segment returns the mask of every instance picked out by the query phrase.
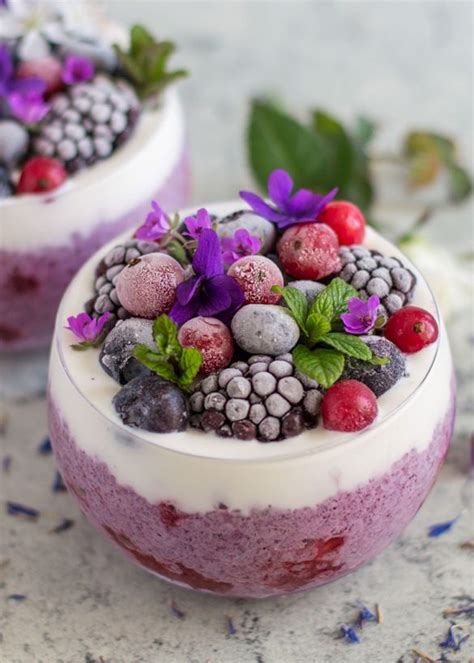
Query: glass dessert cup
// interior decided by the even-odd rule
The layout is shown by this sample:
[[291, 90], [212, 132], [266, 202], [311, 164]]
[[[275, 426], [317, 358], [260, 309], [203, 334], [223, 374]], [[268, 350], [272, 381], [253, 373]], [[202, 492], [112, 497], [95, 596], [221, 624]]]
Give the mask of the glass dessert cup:
[[[450, 444], [454, 417], [455, 391], [448, 339], [441, 323], [439, 341], [407, 360], [410, 375], [378, 399], [380, 416], [372, 426], [356, 434], [336, 433], [318, 427], [295, 438], [269, 444], [220, 438], [195, 431], [160, 435], [125, 427], [112, 409], [111, 398], [120, 387], [99, 368], [96, 350], [78, 353], [71, 349], [63, 328], [67, 316], [79, 311], [100, 255], [85, 265], [66, 293], [58, 315], [50, 365], [49, 414], [50, 433], [59, 468], [67, 486], [90, 522], [122, 549], [128, 557], [150, 572], [181, 586], [227, 596], [259, 598], [298, 591], [330, 582], [358, 568], [383, 550], [413, 518], [432, 487]], [[415, 303], [436, 313], [436, 306], [426, 284], [420, 275]], [[365, 244], [397, 256], [399, 251], [370, 229]]]
[[80, 266], [101, 246], [123, 230], [137, 226], [149, 210], [151, 199], [158, 198], [165, 209], [175, 209], [185, 204], [189, 196], [190, 178], [182, 107], [175, 91], [167, 90], [157, 109], [143, 113], [130, 140], [110, 158], [72, 177], [60, 189], [44, 194], [32, 194], [0, 199], [0, 351], [22, 350], [46, 347], [51, 340], [57, 308], [66, 287]]

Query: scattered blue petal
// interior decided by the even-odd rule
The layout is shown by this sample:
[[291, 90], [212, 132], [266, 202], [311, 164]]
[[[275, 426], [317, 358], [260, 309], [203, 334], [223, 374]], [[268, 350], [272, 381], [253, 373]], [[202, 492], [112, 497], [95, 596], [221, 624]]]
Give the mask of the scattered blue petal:
[[56, 472], [52, 486], [53, 493], [54, 492], [62, 492], [67, 491], [67, 489], [66, 485], [65, 485], [61, 475], [57, 470]]
[[369, 621], [376, 622], [378, 621], [377, 615], [371, 611], [363, 604], [359, 604], [360, 606], [360, 610], [357, 619], [357, 624], [361, 629], [365, 621]]
[[174, 601], [171, 604], [171, 611], [176, 618], [180, 619], [184, 619], [186, 615], [183, 611], [179, 609]]
[[442, 523], [438, 523], [430, 526], [428, 532], [428, 537], [438, 537], [451, 530], [452, 528], [460, 518], [460, 513], [456, 517], [451, 520]]
[[15, 593], [14, 594], [10, 594], [7, 598], [9, 600], [20, 602], [26, 600], [27, 598], [27, 596], [23, 594]]
[[10, 455], [5, 455], [2, 459], [2, 470], [5, 474], [9, 473], [11, 468], [12, 458]]
[[36, 520], [39, 515], [39, 511], [33, 508], [19, 503], [13, 502], [8, 501], [6, 504], [7, 512], [10, 515], [27, 517]]
[[228, 634], [232, 636], [236, 634], [237, 632], [232, 619], [230, 616], [227, 616], [226, 619], [227, 626], [227, 630]]
[[51, 453], [52, 451], [52, 447], [51, 442], [49, 436], [46, 436], [40, 443], [38, 447], [38, 453], [42, 455], [47, 455]]
[[[469, 634], [462, 634], [462, 627], [460, 625], [452, 624], [449, 628], [445, 640], [439, 643], [439, 646], [446, 649], [450, 649], [454, 651], [459, 651], [463, 643], [470, 637]], [[456, 630], [461, 631], [460, 637], [458, 639], [456, 636]]]
[[64, 518], [57, 526], [50, 530], [50, 533], [61, 533], [68, 530], [72, 527], [74, 526], [75, 522], [74, 520], [68, 518]]
[[352, 644], [360, 643], [360, 639], [356, 632], [354, 628], [345, 624], [340, 626], [340, 630], [345, 640]]

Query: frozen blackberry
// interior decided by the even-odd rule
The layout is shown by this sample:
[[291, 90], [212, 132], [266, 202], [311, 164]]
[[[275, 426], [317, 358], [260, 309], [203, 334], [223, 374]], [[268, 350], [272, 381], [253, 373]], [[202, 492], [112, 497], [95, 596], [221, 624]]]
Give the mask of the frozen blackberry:
[[361, 336], [360, 339], [365, 341], [375, 356], [388, 358], [389, 362], [382, 365], [376, 365], [353, 358], [349, 357], [346, 358], [344, 372], [341, 378], [343, 380], [356, 380], [365, 384], [378, 397], [379, 397], [397, 383], [406, 373], [406, 364], [404, 355], [392, 342], [387, 339], [376, 336]]
[[379, 253], [360, 246], [342, 246], [339, 250], [342, 266], [339, 276], [354, 287], [362, 298], [366, 299], [372, 295], [376, 295], [380, 298], [381, 304], [379, 312], [389, 317], [393, 313], [411, 301], [417, 280], [412, 271], [405, 267], [399, 259], [394, 257], [387, 257]]
[[86, 304], [86, 311], [91, 315], [101, 315], [107, 311], [113, 315], [112, 323], [119, 319], [125, 319], [131, 316], [120, 304], [116, 290], [116, 284], [118, 276], [127, 263], [134, 259], [150, 253], [156, 252], [158, 248], [156, 243], [143, 240], [132, 239], [111, 249], [98, 264], [95, 274], [96, 278], [94, 285], [95, 295]]
[[274, 358], [264, 355], [253, 355], [246, 362], [242, 361], [237, 362], [230, 367], [206, 377], [197, 387], [189, 400], [189, 405], [192, 412], [190, 423], [193, 427], [225, 437], [234, 437], [244, 440], [256, 439], [262, 442], [276, 441], [295, 436], [316, 425], [322, 398], [321, 392], [312, 385], [307, 388], [300, 378], [296, 376], [291, 355], [287, 354]]
[[78, 84], [53, 96], [50, 101], [51, 109], [40, 125], [39, 132], [32, 145], [32, 152], [36, 155], [55, 158], [64, 164], [65, 168], [71, 173], [75, 172], [98, 161], [109, 157], [122, 144], [130, 137], [139, 115], [138, 103], [131, 87], [123, 80], [114, 81], [102, 75], [98, 75], [92, 81]]

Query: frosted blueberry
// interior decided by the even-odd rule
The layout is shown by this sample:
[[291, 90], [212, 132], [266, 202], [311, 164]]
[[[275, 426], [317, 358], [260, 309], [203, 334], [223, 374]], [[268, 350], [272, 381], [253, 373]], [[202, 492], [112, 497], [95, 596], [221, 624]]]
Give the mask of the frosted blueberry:
[[254, 403], [250, 408], [249, 414], [249, 418], [253, 423], [258, 425], [267, 415], [266, 409], [262, 403]]
[[296, 404], [300, 402], [303, 398], [304, 394], [304, 390], [302, 385], [300, 381], [293, 377], [284, 377], [279, 380], [277, 388], [278, 392], [288, 401], [292, 404]]
[[258, 431], [263, 442], [264, 441], [271, 441], [275, 440], [279, 437], [280, 433], [280, 424], [279, 419], [269, 416], [264, 419], [258, 426]]
[[268, 371], [273, 374], [277, 378], [281, 378], [292, 375], [293, 371], [293, 366], [286, 361], [280, 360], [276, 360], [271, 362], [268, 367]]
[[218, 384], [223, 390], [227, 385], [232, 378], [237, 377], [242, 375], [241, 371], [235, 368], [226, 368], [219, 373], [218, 380]]
[[251, 384], [249, 380], [243, 377], [239, 376], [231, 379], [228, 383], [226, 389], [228, 396], [232, 398], [247, 398], [251, 391]]
[[227, 418], [232, 422], [244, 419], [247, 417], [250, 407], [248, 400], [233, 398], [227, 401], [225, 410]]
[[210, 392], [205, 398], [204, 403], [204, 407], [206, 410], [213, 409], [219, 411], [223, 411], [226, 403], [226, 397], [219, 392]]
[[204, 378], [200, 384], [200, 389], [205, 395], [209, 394], [218, 390], [218, 383], [218, 378], [217, 374], [212, 374], [205, 378]]
[[278, 393], [272, 393], [265, 401], [265, 406], [269, 414], [276, 417], [281, 417], [287, 413], [291, 408], [290, 403]]
[[268, 396], [273, 393], [276, 387], [277, 383], [276, 379], [273, 375], [268, 372], [260, 372], [252, 377], [252, 384], [254, 392], [258, 395], [262, 397]]
[[243, 306], [234, 316], [231, 325], [234, 338], [239, 346], [250, 354], [261, 353], [276, 355], [282, 354], [292, 349], [298, 341], [300, 333], [298, 325], [284, 307], [273, 305], [252, 304]]

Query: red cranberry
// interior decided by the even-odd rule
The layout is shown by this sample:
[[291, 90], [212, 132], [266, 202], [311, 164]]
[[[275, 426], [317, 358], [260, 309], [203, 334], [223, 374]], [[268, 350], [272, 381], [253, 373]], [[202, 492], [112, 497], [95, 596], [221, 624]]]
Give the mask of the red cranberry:
[[438, 337], [438, 325], [434, 317], [427, 311], [421, 308], [413, 306], [406, 306], [396, 311], [389, 319], [385, 327], [384, 332], [385, 337], [392, 342], [402, 351], [406, 353], [412, 353], [417, 352], [426, 346], [436, 341]]
[[339, 246], [336, 233], [328, 226], [322, 223], [313, 223], [294, 225], [286, 230], [277, 245], [278, 256], [286, 272], [295, 278], [314, 280], [320, 279], [341, 269], [341, 263], [338, 253]]
[[219, 320], [211, 317], [204, 317], [200, 316], [187, 321], [180, 329], [178, 333], [178, 340], [183, 347], [193, 347], [197, 349], [201, 352], [203, 360], [200, 371], [200, 375], [205, 375], [219, 371], [228, 366], [232, 358], [234, 351], [234, 345], [231, 334], [226, 325]]
[[359, 208], [355, 205], [346, 201], [333, 201], [326, 206], [322, 213], [318, 216], [318, 220], [332, 228], [336, 234], [341, 245], [361, 244], [364, 238], [366, 222], [364, 216]]
[[44, 157], [35, 157], [27, 161], [22, 170], [17, 188], [17, 194], [30, 193], [42, 193], [50, 191], [57, 188], [63, 183], [67, 176], [66, 172], [62, 164], [58, 160]]
[[323, 399], [321, 410], [324, 427], [330, 430], [349, 432], [359, 431], [367, 427], [375, 420], [378, 410], [377, 401], [373, 392], [364, 384], [356, 380], [344, 380], [335, 383], [326, 393]]

